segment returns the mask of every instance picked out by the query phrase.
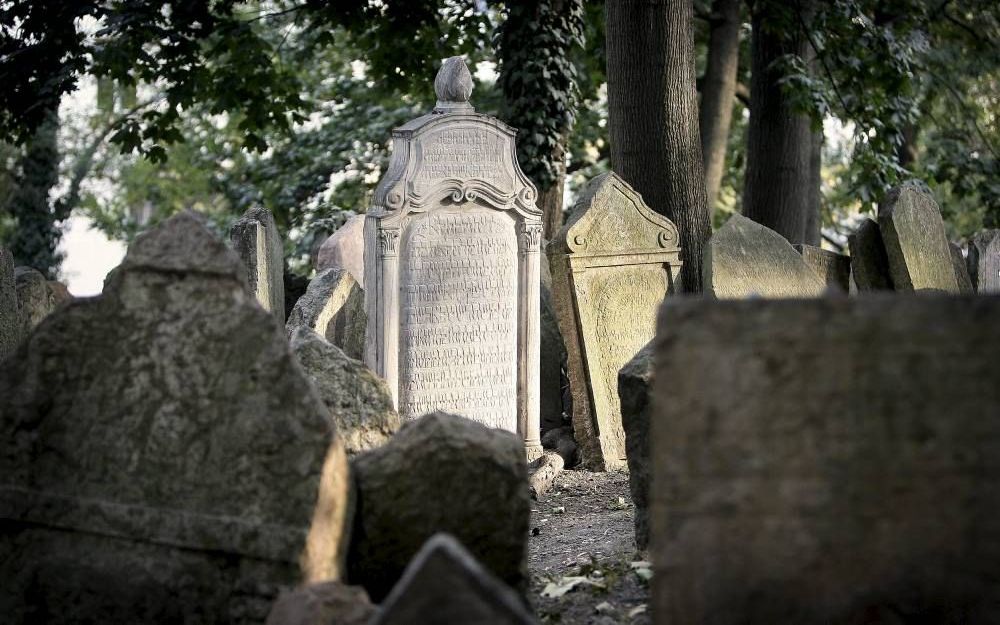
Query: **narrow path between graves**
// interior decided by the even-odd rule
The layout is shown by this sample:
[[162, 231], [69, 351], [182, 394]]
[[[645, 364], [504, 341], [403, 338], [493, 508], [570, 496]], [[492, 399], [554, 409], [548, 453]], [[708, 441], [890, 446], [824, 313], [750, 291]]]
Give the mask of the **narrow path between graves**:
[[624, 472], [597, 473], [581, 470], [569, 470], [561, 473], [550, 490], [532, 505], [529, 547], [530, 599], [541, 622], [577, 625], [646, 624], [651, 622], [647, 607], [649, 567], [635, 549], [633, 537], [633, 508], [628, 485], [628, 474]]

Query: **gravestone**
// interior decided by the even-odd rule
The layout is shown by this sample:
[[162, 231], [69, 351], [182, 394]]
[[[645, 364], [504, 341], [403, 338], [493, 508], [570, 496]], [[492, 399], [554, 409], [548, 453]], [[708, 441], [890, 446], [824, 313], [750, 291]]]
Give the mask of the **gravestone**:
[[796, 298], [821, 296], [827, 288], [824, 279], [815, 273], [786, 239], [776, 232], [739, 214], [734, 214], [709, 240], [704, 251], [703, 280], [706, 293], [720, 299], [757, 297], [770, 298]]
[[261, 623], [279, 590], [305, 579], [336, 579], [342, 572], [350, 516], [350, 485], [346, 454], [317, 396], [295, 362], [282, 332], [250, 296], [241, 260], [194, 213], [184, 212], [137, 237], [98, 297], [74, 300], [54, 311], [0, 369], [0, 516], [5, 530], [0, 549], [0, 611], [10, 623], [120, 623], [193, 622]]
[[849, 292], [850, 286], [851, 261], [849, 256], [841, 254], [815, 246], [802, 244], [795, 244], [794, 249], [799, 252], [806, 263], [818, 276], [824, 280], [827, 287], [845, 293]]
[[321, 245], [318, 255], [316, 266], [317, 272], [333, 268], [347, 270], [362, 285], [364, 280], [364, 224], [366, 218], [364, 214], [352, 216]]
[[27, 336], [31, 331], [37, 325], [57, 307], [59, 296], [55, 293], [49, 282], [41, 272], [29, 267], [15, 267], [15, 283], [23, 336]]
[[652, 381], [654, 345], [653, 340], [640, 350], [619, 372], [618, 380], [623, 426], [625, 433], [631, 497], [635, 507], [634, 518], [634, 535], [637, 549], [644, 550], [648, 547], [649, 529], [649, 491], [651, 479], [651, 461], [649, 449], [651, 408], [650, 403], [650, 386]]
[[[1000, 387], [997, 382], [996, 355], [1000, 347], [1000, 296], [929, 296], [917, 298], [873, 293], [867, 297], [785, 301], [667, 301], [662, 310], [656, 342], [651, 449], [655, 449], [652, 499], [653, 601], [655, 623], [765, 625], [896, 622], [995, 623], [1000, 590], [993, 576], [1000, 566], [1000, 463]], [[900, 620], [868, 621], [877, 613], [893, 615]]]
[[366, 316], [363, 290], [346, 269], [326, 269], [311, 280], [304, 295], [296, 303], [286, 322], [286, 331], [289, 337], [300, 327], [308, 328], [343, 350], [351, 358], [359, 359], [363, 358]]
[[956, 280], [959, 286], [959, 292], [962, 294], [970, 294], [975, 293], [967, 267], [967, 263], [959, 246], [953, 243], [949, 243], [949, 248]]
[[230, 236], [233, 246], [245, 265], [251, 291], [264, 309], [270, 312], [283, 326], [285, 319], [284, 284], [284, 255], [283, 244], [272, 214], [266, 208], [255, 206], [247, 210], [240, 219], [235, 222], [230, 230]]
[[655, 314], [666, 295], [674, 293], [681, 265], [678, 231], [672, 222], [648, 208], [638, 193], [612, 171], [594, 178], [583, 192], [566, 224], [553, 238], [548, 251], [553, 273], [553, 294], [562, 333], [567, 343], [567, 361], [572, 395], [574, 432], [584, 466], [594, 470], [618, 469], [626, 465], [625, 441], [618, 390], [618, 372], [655, 334]]
[[19, 311], [15, 282], [13, 258], [10, 252], [0, 245], [0, 363], [16, 349], [20, 339], [22, 326]]
[[878, 223], [870, 218], [865, 217], [854, 233], [848, 236], [852, 276], [859, 292], [878, 290], [893, 290], [890, 274], [887, 254]]
[[938, 206], [927, 187], [918, 181], [909, 181], [892, 189], [879, 207], [878, 221], [885, 246], [892, 283], [897, 291], [942, 291], [950, 293], [959, 293], [959, 286], [955, 274], [943, 220]]
[[454, 537], [446, 533], [439, 533], [428, 539], [407, 567], [402, 577], [384, 603], [381, 611], [371, 625], [538, 625], [519, 595], [485, 569], [475, 559]]
[[969, 251], [967, 260], [968, 268], [976, 293], [1000, 293], [1000, 229], [982, 231], [973, 236], [969, 243]]
[[493, 117], [476, 113], [468, 101], [472, 86], [471, 76], [460, 56], [446, 60], [434, 83], [439, 102], [433, 111], [394, 130], [392, 158], [386, 176], [380, 181], [365, 224], [366, 363], [388, 382], [402, 419], [412, 419], [439, 409], [488, 425], [520, 434], [532, 458], [541, 452], [539, 428], [539, 251], [541, 240], [541, 211], [535, 206], [536, 190], [517, 164], [514, 137], [516, 131]]

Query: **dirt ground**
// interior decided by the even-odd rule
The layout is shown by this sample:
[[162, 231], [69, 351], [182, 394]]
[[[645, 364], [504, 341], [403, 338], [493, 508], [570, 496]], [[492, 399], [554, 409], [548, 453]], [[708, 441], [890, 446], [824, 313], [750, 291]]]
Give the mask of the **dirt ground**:
[[628, 474], [624, 472], [597, 473], [581, 470], [569, 470], [561, 473], [550, 490], [532, 506], [529, 546], [530, 600], [541, 622], [578, 625], [649, 624], [651, 619], [647, 608], [649, 565], [635, 549], [633, 523], [634, 510], [629, 491]]

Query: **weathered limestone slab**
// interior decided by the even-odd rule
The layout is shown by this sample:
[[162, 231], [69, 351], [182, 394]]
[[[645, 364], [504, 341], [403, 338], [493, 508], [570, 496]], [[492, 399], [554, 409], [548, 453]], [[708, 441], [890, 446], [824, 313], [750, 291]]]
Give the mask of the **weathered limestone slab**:
[[649, 440], [652, 435], [650, 431], [650, 388], [654, 365], [654, 348], [652, 340], [630, 360], [619, 372], [618, 381], [629, 474], [630, 490], [634, 506], [634, 530], [637, 549], [644, 550], [648, 547], [649, 532], [648, 511], [649, 492], [652, 473], [650, 463]]
[[956, 279], [959, 286], [959, 292], [962, 294], [970, 294], [975, 293], [967, 267], [967, 263], [959, 246], [949, 242], [949, 249]]
[[326, 340], [340, 348], [351, 358], [362, 359], [364, 351], [365, 329], [367, 320], [363, 291], [350, 273], [343, 269], [328, 269], [321, 272], [310, 282], [305, 294], [296, 303], [286, 322], [286, 331], [289, 337], [300, 327], [307, 328], [323, 336]]
[[886, 250], [892, 283], [897, 291], [919, 291], [930, 290], [958, 293], [959, 287], [956, 279], [942, 217], [938, 205], [925, 185], [917, 181], [909, 181], [894, 188], [879, 207], [878, 222]]
[[13, 255], [5, 248], [0, 245], [0, 362], [15, 350], [20, 340], [22, 327], [19, 311], [14, 274]]
[[[540, 408], [540, 429], [543, 434], [548, 431], [563, 426], [563, 398], [564, 374], [567, 358], [564, 341], [559, 326], [552, 295], [552, 282], [547, 256], [541, 252], [540, 257], [540, 373], [539, 386]], [[565, 406], [568, 411], [572, 406]]]
[[982, 294], [1000, 292], [1000, 229], [985, 230], [973, 236], [970, 241], [967, 262], [970, 275], [976, 292]]
[[430, 537], [407, 567], [402, 577], [384, 603], [382, 610], [372, 625], [410, 625], [418, 623], [422, 625], [537, 625], [536, 621], [519, 595], [481, 566], [469, 552], [452, 535], [440, 533]]
[[802, 244], [795, 244], [794, 249], [799, 252], [806, 263], [816, 274], [824, 280], [827, 287], [845, 293], [849, 292], [850, 286], [851, 261], [849, 256], [841, 254], [815, 246]]
[[539, 252], [541, 240], [541, 211], [535, 206], [536, 190], [517, 164], [513, 129], [490, 116], [476, 113], [468, 101], [472, 86], [471, 77], [460, 56], [446, 60], [435, 82], [439, 102], [433, 112], [393, 130], [392, 162], [376, 190], [365, 226], [365, 288], [368, 317], [366, 364], [387, 381], [404, 421], [438, 409], [521, 435], [531, 456], [541, 452], [539, 426]]
[[348, 455], [353, 455], [382, 445], [400, 428], [401, 421], [392, 404], [386, 384], [359, 361], [349, 357], [339, 348], [308, 328], [302, 327], [295, 330], [290, 337], [290, 346], [299, 363], [328, 409], [328, 413], [345, 445]]
[[550, 244], [549, 256], [553, 271], [553, 293], [561, 328], [567, 344], [569, 376], [573, 399], [573, 426], [584, 466], [596, 470], [619, 469], [626, 464], [625, 442], [618, 391], [618, 371], [655, 335], [655, 315], [664, 297], [674, 292], [681, 265], [678, 232], [673, 223], [652, 211], [629, 185], [611, 171], [593, 179], [582, 194], [569, 219]]
[[317, 273], [327, 269], [346, 269], [361, 285], [364, 280], [364, 226], [366, 217], [363, 213], [351, 217], [335, 232], [323, 242], [318, 254], [316, 266]]
[[826, 288], [825, 280], [815, 273], [786, 239], [774, 231], [738, 214], [734, 214], [710, 239], [704, 251], [703, 278], [706, 293], [721, 299], [754, 297], [773, 298], [795, 298], [821, 296]]
[[864, 218], [855, 232], [848, 236], [852, 276], [859, 292], [878, 290], [893, 290], [886, 249], [878, 223], [870, 218]]
[[29, 267], [17, 267], [14, 272], [20, 318], [22, 325], [22, 335], [27, 336], [33, 328], [55, 309], [59, 302], [59, 295], [53, 289], [50, 283], [41, 272]]
[[267, 618], [266, 625], [368, 625], [378, 611], [378, 607], [372, 604], [363, 588], [348, 585], [335, 581], [326, 581], [307, 585], [290, 591], [283, 592], [273, 606]]
[[76, 300], [58, 308], [0, 368], [0, 516], [5, 529], [0, 552], [0, 611], [10, 623], [74, 623], [204, 622], [261, 623], [278, 591], [301, 579], [337, 579], [342, 571], [350, 509], [348, 464], [343, 445], [324, 416], [324, 408], [292, 356], [283, 333], [249, 295], [244, 270], [237, 256], [212, 234], [196, 214], [185, 211], [137, 238], [99, 297]]
[[259, 205], [247, 210], [241, 218], [234, 223], [230, 230], [230, 236], [233, 246], [245, 265], [251, 291], [264, 309], [270, 312], [283, 326], [285, 319], [284, 284], [284, 256], [283, 243], [271, 212]]
[[657, 339], [653, 408], [654, 489], [652, 493], [653, 601], [655, 622], [677, 624], [768, 624], [870, 623], [874, 614], [892, 615], [890, 622], [995, 622], [1000, 590], [992, 577], [1000, 565], [1000, 463], [1000, 397], [995, 356], [1000, 348], [1000, 296], [908, 297], [875, 294], [865, 297], [773, 302], [669, 301], [662, 309]]
[[353, 458], [352, 466], [357, 486], [358, 508], [348, 562], [348, 576], [352, 583], [364, 586], [375, 601], [381, 601], [399, 579], [411, 558], [418, 552], [425, 541], [438, 532], [448, 532], [460, 540], [486, 568], [509, 584], [519, 588], [524, 583], [530, 506], [524, 450], [521, 441], [511, 433], [485, 427], [468, 419], [438, 412], [407, 422], [386, 445]]

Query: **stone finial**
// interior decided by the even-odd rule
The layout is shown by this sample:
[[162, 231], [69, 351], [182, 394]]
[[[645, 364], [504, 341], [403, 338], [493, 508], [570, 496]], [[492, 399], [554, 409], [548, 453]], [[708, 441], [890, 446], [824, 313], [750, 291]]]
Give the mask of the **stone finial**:
[[434, 112], [439, 113], [445, 113], [457, 111], [471, 111], [472, 107], [469, 101], [473, 86], [471, 74], [463, 58], [458, 55], [445, 60], [435, 79], [434, 85], [437, 98], [437, 102]]

